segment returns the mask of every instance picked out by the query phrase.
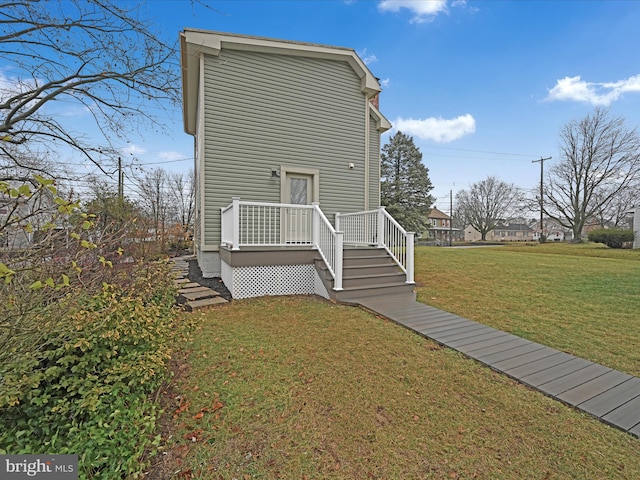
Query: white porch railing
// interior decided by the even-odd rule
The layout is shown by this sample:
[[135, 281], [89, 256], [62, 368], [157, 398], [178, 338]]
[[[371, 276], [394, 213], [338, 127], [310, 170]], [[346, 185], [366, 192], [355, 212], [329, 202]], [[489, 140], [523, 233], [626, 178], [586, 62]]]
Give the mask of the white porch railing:
[[375, 246], [386, 250], [406, 275], [406, 283], [414, 283], [414, 233], [405, 231], [388, 213], [383, 206], [376, 210], [354, 213], [336, 214], [336, 228], [332, 226], [317, 203], [310, 205], [283, 204], [241, 201], [239, 197], [233, 197], [232, 203], [221, 210], [221, 242], [235, 250], [239, 250], [243, 246], [261, 247], [276, 246], [306, 246], [318, 250], [334, 280], [334, 290], [342, 290], [343, 245], [356, 245]]
[[335, 230], [317, 204], [308, 205], [283, 204], [241, 201], [239, 197], [232, 197], [232, 203], [221, 210], [221, 243], [239, 251], [242, 246], [260, 247], [275, 246], [307, 246], [318, 250], [334, 280], [334, 290], [342, 290], [342, 270], [343, 250], [342, 233]]
[[344, 232], [344, 245], [374, 245], [386, 250], [405, 273], [407, 283], [414, 283], [414, 232], [408, 232], [386, 211], [385, 207], [380, 207], [376, 210], [342, 214], [336, 213], [336, 229]]
[[334, 279], [334, 290], [342, 290], [343, 262], [343, 233], [335, 229], [328, 220], [317, 203], [314, 203], [313, 231], [314, 245], [322, 257], [330, 272]]
[[241, 201], [239, 197], [233, 197], [231, 204], [222, 210], [221, 229], [222, 227], [221, 237], [222, 243], [231, 246], [233, 250], [239, 250], [241, 246], [281, 246], [304, 245], [313, 246], [312, 228], [314, 207], [310, 205], [300, 205]]

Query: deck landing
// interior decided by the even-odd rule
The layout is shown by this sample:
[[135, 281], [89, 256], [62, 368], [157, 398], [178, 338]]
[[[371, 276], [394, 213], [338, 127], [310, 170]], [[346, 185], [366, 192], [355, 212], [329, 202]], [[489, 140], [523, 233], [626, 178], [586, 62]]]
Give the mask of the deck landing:
[[351, 301], [441, 344], [459, 351], [463, 354], [569, 405], [588, 413], [613, 426], [640, 438], [640, 378], [629, 375], [554, 349], [495, 329], [415, 301], [415, 294], [358, 298]]

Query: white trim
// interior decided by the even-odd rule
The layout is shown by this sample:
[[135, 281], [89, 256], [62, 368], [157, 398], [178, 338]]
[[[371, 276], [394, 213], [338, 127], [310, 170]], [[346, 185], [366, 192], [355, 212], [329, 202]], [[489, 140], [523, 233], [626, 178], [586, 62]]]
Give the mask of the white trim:
[[382, 133], [392, 128], [392, 125], [386, 117], [374, 106], [370, 104], [370, 110], [378, 120], [378, 133]]
[[369, 208], [369, 181], [370, 183], [369, 175], [370, 161], [369, 163], [370, 147], [370, 110], [371, 104], [368, 98], [365, 97], [365, 134], [364, 157], [364, 204], [363, 209], [366, 210]]
[[199, 72], [201, 77], [198, 82], [197, 109], [197, 133], [196, 138], [198, 154], [197, 157], [198, 167], [199, 199], [199, 220], [200, 224], [199, 235], [199, 245], [200, 249], [204, 249], [206, 244], [205, 233], [205, 219], [206, 215], [204, 195], [205, 181], [205, 156], [204, 127], [205, 123], [204, 112], [204, 53], [199, 56], [200, 67]]
[[320, 173], [319, 169], [315, 169], [303, 167], [280, 165], [280, 198], [282, 204], [288, 204], [289, 200], [286, 196], [288, 190], [286, 182], [287, 174], [309, 175], [313, 177], [313, 187], [311, 203], [319, 202], [319, 177]]

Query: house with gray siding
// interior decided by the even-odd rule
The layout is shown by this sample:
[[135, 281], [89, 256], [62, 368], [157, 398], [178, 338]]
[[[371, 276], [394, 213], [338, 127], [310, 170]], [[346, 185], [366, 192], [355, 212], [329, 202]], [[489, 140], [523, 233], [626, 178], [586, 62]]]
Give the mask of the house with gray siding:
[[407, 273], [408, 242], [414, 241], [380, 206], [380, 134], [392, 127], [376, 106], [381, 89], [378, 81], [353, 49], [193, 29], [187, 29], [180, 33], [184, 130], [194, 137], [196, 189], [195, 247], [199, 264], [205, 277], [221, 276], [235, 298], [271, 294], [315, 293], [334, 298], [334, 293], [356, 288], [356, 279], [343, 284], [343, 272], [353, 263], [346, 256], [374, 257], [377, 253], [393, 260], [395, 273], [402, 272], [405, 284], [413, 284], [413, 272]]

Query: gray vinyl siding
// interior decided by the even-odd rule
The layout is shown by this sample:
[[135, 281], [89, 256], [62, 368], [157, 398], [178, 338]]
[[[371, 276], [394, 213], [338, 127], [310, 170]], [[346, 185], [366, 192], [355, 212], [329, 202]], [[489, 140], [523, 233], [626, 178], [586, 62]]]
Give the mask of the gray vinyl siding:
[[380, 205], [380, 135], [377, 129], [376, 119], [372, 117], [370, 118], [369, 139], [369, 204], [366, 208], [370, 210], [378, 208]]
[[[281, 166], [319, 169], [320, 175], [319, 198], [322, 210], [332, 219], [334, 212], [358, 211], [364, 209], [365, 100], [360, 88], [360, 80], [347, 62], [241, 51], [223, 50], [219, 57], [206, 56], [204, 72], [205, 131], [204, 147], [205, 174], [205, 244], [218, 245], [220, 240], [220, 208], [229, 204], [234, 195], [244, 200], [280, 203], [280, 179], [271, 179], [271, 171]], [[350, 170], [349, 163], [354, 163], [355, 168]]]

